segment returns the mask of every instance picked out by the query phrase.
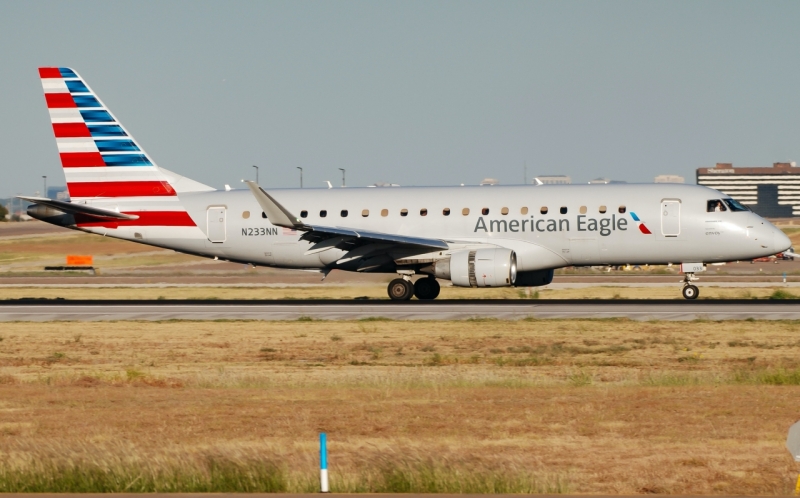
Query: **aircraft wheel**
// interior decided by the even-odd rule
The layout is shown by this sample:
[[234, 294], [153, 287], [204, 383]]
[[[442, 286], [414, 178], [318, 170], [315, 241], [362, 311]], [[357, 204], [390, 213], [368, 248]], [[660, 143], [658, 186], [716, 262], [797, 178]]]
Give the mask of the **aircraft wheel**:
[[693, 300], [697, 298], [699, 294], [699, 288], [693, 285], [688, 285], [683, 287], [682, 293], [684, 298], [688, 300]]
[[388, 294], [391, 300], [398, 301], [405, 301], [410, 299], [414, 293], [414, 286], [411, 282], [400, 278], [398, 278], [391, 281], [388, 286]]
[[421, 300], [432, 300], [439, 296], [440, 290], [440, 286], [438, 282], [435, 278], [420, 278], [414, 285], [414, 295]]

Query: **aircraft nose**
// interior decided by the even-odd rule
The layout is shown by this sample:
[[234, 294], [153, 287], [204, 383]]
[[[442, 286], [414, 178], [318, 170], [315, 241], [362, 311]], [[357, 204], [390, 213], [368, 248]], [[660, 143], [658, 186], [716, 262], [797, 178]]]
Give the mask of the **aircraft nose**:
[[788, 250], [792, 245], [792, 243], [788, 236], [781, 230], [774, 226], [773, 231], [773, 245], [777, 252], [782, 252]]

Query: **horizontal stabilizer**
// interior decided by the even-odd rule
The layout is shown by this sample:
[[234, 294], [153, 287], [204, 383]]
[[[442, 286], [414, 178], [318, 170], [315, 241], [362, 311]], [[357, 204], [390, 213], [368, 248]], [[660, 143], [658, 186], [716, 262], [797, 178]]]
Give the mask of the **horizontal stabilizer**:
[[125, 214], [110, 210], [87, 205], [55, 200], [47, 198], [20, 196], [16, 196], [21, 199], [38, 204], [47, 206], [69, 214], [80, 214], [105, 219], [135, 220], [140, 216]]

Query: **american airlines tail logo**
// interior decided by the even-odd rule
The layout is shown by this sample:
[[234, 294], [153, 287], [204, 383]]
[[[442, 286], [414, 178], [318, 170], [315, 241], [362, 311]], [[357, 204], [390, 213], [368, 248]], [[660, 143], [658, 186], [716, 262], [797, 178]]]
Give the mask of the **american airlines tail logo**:
[[638, 227], [640, 231], [644, 234], [653, 234], [639, 218], [635, 213], [631, 211], [630, 213], [634, 221], [638, 222]]

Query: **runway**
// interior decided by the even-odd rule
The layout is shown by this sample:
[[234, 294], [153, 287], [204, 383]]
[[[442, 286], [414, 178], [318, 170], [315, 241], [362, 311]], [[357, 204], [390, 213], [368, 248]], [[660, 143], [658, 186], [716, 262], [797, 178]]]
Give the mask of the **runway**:
[[772, 301], [734, 300], [701, 301], [655, 300], [462, 300], [419, 302], [309, 300], [305, 301], [192, 301], [184, 300], [120, 301], [8, 300], [0, 302], [0, 321], [29, 321], [178, 320], [351, 320], [377, 318], [400, 320], [532, 319], [597, 318], [625, 318], [642, 321], [653, 320], [722, 320], [737, 319], [788, 320], [800, 319], [800, 300]]

